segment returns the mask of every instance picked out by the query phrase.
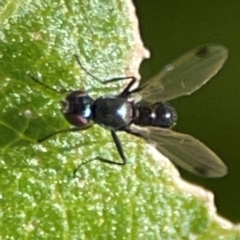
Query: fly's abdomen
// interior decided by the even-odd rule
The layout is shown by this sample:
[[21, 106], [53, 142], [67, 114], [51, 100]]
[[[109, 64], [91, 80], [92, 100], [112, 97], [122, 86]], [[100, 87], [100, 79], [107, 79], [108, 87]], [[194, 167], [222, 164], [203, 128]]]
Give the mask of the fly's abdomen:
[[165, 128], [169, 128], [173, 127], [176, 123], [177, 119], [177, 114], [174, 108], [171, 106], [166, 102], [160, 102], [154, 104], [150, 106], [146, 106], [142, 105], [137, 106], [138, 113], [138, 117], [134, 119], [133, 123], [140, 126], [155, 126]]

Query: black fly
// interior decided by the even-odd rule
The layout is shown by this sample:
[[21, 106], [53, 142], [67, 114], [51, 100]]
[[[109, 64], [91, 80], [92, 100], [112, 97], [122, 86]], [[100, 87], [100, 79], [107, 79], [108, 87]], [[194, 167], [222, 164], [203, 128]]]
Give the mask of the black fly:
[[[167, 66], [154, 77], [143, 83], [140, 82], [139, 87], [131, 90], [136, 80], [134, 77], [115, 78], [102, 82], [86, 70], [82, 65], [77, 56], [76, 57], [78, 63], [88, 74], [101, 83], [105, 84], [125, 79], [130, 79], [128, 86], [119, 94], [115, 96], [104, 96], [94, 100], [84, 91], [74, 91], [67, 95], [66, 99], [62, 103], [62, 112], [66, 119], [74, 128], [66, 129], [55, 132], [39, 140], [41, 142], [58, 133], [84, 130], [96, 123], [110, 131], [122, 161], [117, 162], [99, 157], [97, 157], [88, 161], [98, 160], [107, 163], [119, 165], [125, 165], [127, 160], [120, 141], [117, 135], [117, 131], [124, 131], [130, 134], [143, 138], [150, 143], [155, 143], [156, 148], [165, 155], [177, 165], [195, 174], [205, 177], [219, 177], [224, 176], [227, 172], [227, 167], [219, 158], [215, 153], [198, 140], [189, 135], [178, 133], [170, 129], [175, 125], [177, 118], [177, 114], [175, 110], [167, 101], [185, 95], [189, 95], [200, 88], [218, 72], [226, 60], [228, 55], [227, 49], [222, 46], [216, 45], [205, 45], [192, 50]], [[41, 82], [29, 73], [29, 75], [34, 81], [54, 91], [55, 90]], [[134, 97], [141, 97], [140, 101], [133, 101]]]

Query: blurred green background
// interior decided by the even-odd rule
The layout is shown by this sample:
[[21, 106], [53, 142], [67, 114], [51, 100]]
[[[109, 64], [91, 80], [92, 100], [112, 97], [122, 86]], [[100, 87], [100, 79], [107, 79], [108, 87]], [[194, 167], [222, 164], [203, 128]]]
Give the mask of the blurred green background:
[[198, 1], [188, 0], [184, 1], [164, 0], [134, 0], [140, 23], [141, 35], [146, 47], [151, 51], [151, 58], [143, 63], [141, 70], [142, 76], [145, 79], [157, 73], [161, 68], [187, 51], [200, 45], [207, 43], [213, 43], [225, 45], [229, 50], [229, 59], [217, 76], [201, 89], [197, 92], [190, 96], [177, 99], [172, 102], [173, 106], [178, 110], [179, 117], [178, 124], [175, 130], [182, 132], [191, 134], [202, 141], [219, 155], [227, 165], [229, 169], [229, 174], [222, 179], [202, 179], [181, 171], [182, 176], [189, 181], [199, 184], [214, 192], [215, 196], [215, 201], [219, 214], [235, 222], [240, 222], [240, 154], [239, 150], [240, 144], [240, 69], [239, 65], [240, 61], [240, 1], [212, 1], [204, 0]]

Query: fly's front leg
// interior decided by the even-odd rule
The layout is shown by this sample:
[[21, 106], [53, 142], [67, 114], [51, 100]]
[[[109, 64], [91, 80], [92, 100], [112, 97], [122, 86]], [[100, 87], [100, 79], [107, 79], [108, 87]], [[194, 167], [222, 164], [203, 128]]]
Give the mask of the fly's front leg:
[[88, 126], [84, 126], [80, 128], [81, 127], [76, 128], [72, 128], [64, 129], [54, 132], [42, 138], [37, 140], [38, 143], [42, 143], [44, 141], [60, 133], [71, 132], [73, 132], [85, 130], [91, 127], [93, 125], [86, 125]]
[[42, 82], [35, 76], [30, 72], [27, 72], [28, 77], [36, 83], [44, 87], [45, 88], [50, 90], [56, 93], [61, 94], [65, 94], [70, 92], [70, 90], [63, 89], [59, 90], [55, 89], [50, 86], [49, 86]]
[[76, 55], [74, 55], [78, 64], [87, 74], [100, 83], [105, 85], [109, 83], [125, 80], [130, 79], [136, 79], [133, 77], [121, 77], [113, 78], [106, 80], [102, 80], [90, 73], [83, 65], [80, 60], [79, 56], [75, 54]]

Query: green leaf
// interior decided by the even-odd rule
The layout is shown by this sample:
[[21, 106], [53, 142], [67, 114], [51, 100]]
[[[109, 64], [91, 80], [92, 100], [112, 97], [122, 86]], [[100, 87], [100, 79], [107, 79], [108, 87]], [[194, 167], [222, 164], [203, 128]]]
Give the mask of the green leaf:
[[58, 94], [37, 84], [25, 74], [29, 71], [47, 85], [59, 90], [64, 89], [71, 90], [84, 89], [90, 92], [93, 97], [120, 92], [126, 83], [112, 84], [108, 86], [101, 85], [88, 76], [77, 64], [73, 55], [78, 54], [84, 66], [93, 74], [102, 80], [134, 74], [139, 62], [146, 53], [142, 47], [135, 24], [135, 17], [130, 4], [124, 1], [95, 1], [91, 0], [73, 1], [51, 1], [44, 0], [19, 2], [3, 1], [0, 5], [0, 85], [1, 93], [0, 134], [0, 164], [0, 204], [1, 208], [0, 233], [1, 239], [162, 239], [220, 239], [237, 239], [239, 233], [230, 226], [224, 229], [217, 219], [211, 215], [205, 199], [199, 199], [189, 192], [180, 189], [177, 183], [182, 182], [174, 174], [174, 169], [161, 157], [162, 161], [154, 161], [144, 141], [138, 139], [123, 133], [119, 134], [129, 163], [123, 167], [108, 165], [96, 161], [83, 166], [78, 173], [78, 178], [71, 178], [72, 170], [79, 164], [97, 155], [114, 160], [120, 159], [108, 131], [97, 125], [88, 130], [77, 133], [62, 134], [55, 136], [41, 144], [37, 144], [36, 140], [56, 131], [69, 127], [59, 109], [59, 101], [64, 99], [64, 95]]

